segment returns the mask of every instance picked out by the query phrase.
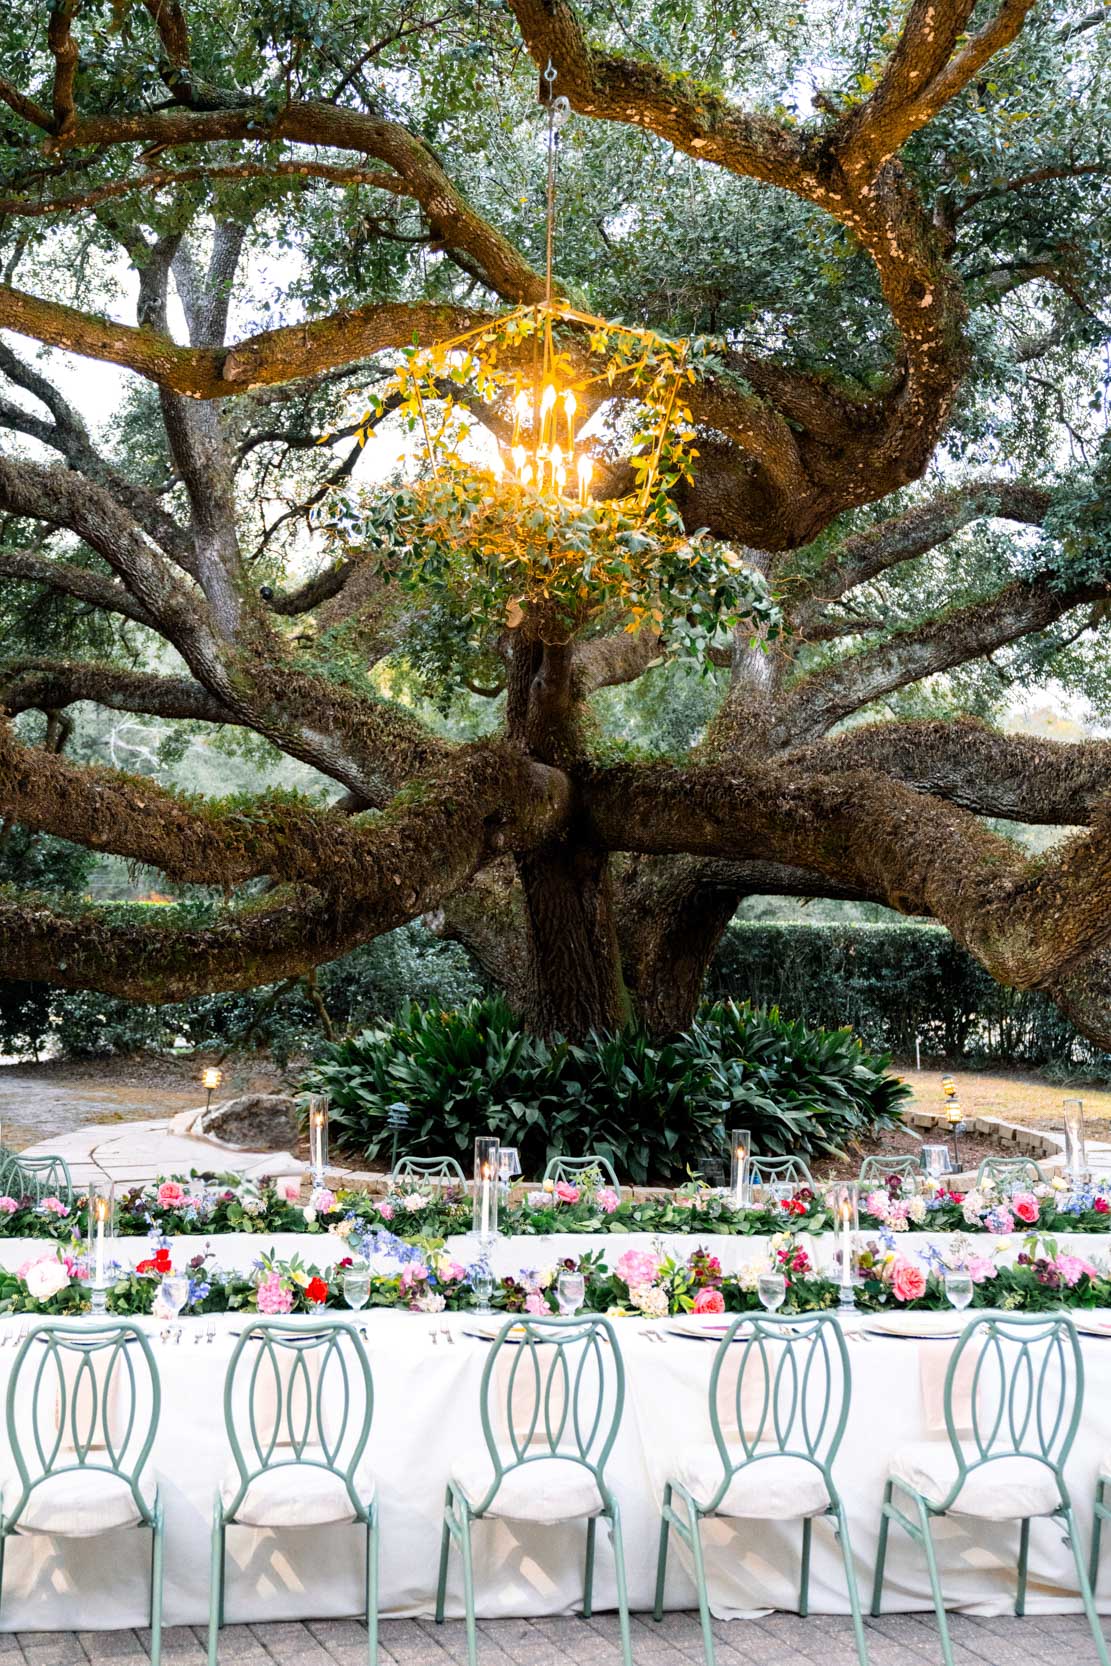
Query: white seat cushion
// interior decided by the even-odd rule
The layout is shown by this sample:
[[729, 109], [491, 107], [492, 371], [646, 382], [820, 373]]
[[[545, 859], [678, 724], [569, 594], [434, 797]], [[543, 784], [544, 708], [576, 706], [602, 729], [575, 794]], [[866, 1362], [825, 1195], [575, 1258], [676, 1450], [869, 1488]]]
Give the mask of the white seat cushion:
[[[1051, 1514], [1060, 1506], [1060, 1494], [1052, 1471], [1036, 1459], [1015, 1455], [997, 1457], [971, 1472], [950, 1509], [953, 1513], [1000, 1521]], [[947, 1497], [957, 1477], [957, 1464], [949, 1441], [923, 1441], [909, 1444], [895, 1453], [890, 1466], [890, 1475], [930, 1501], [937, 1504]], [[971, 1465], [979, 1456], [974, 1446], [962, 1445], [965, 1460]]]
[[[736, 1473], [715, 1513], [729, 1517], [771, 1520], [791, 1520], [823, 1513], [830, 1503], [827, 1487], [819, 1468], [805, 1459], [774, 1453], [774, 1449], [757, 1448], [758, 1460], [746, 1463]], [[677, 1479], [701, 1503], [713, 1498], [724, 1477], [722, 1458], [716, 1445], [709, 1443], [685, 1453]], [[740, 1461], [744, 1454], [738, 1448], [735, 1461]]]
[[[550, 1456], [531, 1459], [507, 1472], [485, 1514], [502, 1518], [548, 1524], [597, 1515], [603, 1510], [604, 1503], [593, 1475], [583, 1464], [569, 1459]], [[493, 1481], [493, 1467], [488, 1455], [483, 1453], [459, 1461], [452, 1471], [452, 1479], [472, 1505], [482, 1503]]]
[[[278, 1461], [252, 1480], [235, 1512], [234, 1520], [244, 1524], [267, 1528], [311, 1527], [335, 1523], [353, 1522], [357, 1519], [345, 1481], [333, 1472], [316, 1466], [324, 1456], [319, 1448], [307, 1446], [304, 1450], [305, 1461]], [[226, 1509], [239, 1493], [240, 1479], [238, 1470], [232, 1465], [225, 1474], [219, 1494]], [[370, 1476], [356, 1471], [355, 1495], [368, 1506], [374, 1495], [374, 1483]]]
[[[50, 1476], [32, 1489], [17, 1524], [17, 1530], [69, 1537], [84, 1537], [139, 1524], [143, 1519], [130, 1484], [110, 1470], [85, 1466], [79, 1470], [70, 1469]], [[18, 1476], [11, 1468], [4, 1472], [2, 1484], [2, 1508], [5, 1516], [17, 1506], [22, 1490]], [[153, 1508], [155, 1487], [145, 1476], [139, 1488], [148, 1508]]]

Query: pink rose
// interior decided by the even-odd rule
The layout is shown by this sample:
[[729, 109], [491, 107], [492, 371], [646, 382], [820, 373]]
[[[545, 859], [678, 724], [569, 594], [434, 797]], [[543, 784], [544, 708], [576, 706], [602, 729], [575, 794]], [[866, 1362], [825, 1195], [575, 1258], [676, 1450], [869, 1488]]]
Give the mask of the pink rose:
[[427, 1267], [417, 1264], [409, 1264], [404, 1267], [400, 1276], [400, 1287], [403, 1292], [409, 1290], [415, 1284], [426, 1282], [429, 1276]]
[[166, 1208], [173, 1208], [180, 1205], [184, 1201], [186, 1194], [184, 1188], [177, 1182], [169, 1180], [161, 1183], [157, 1190], [157, 1200], [160, 1205]]
[[66, 1217], [69, 1213], [69, 1207], [62, 1202], [59, 1198], [51, 1196], [43, 1199], [40, 1206], [43, 1211], [59, 1217]]
[[571, 1183], [561, 1180], [556, 1183], [554, 1196], [558, 1202], [570, 1205], [577, 1203], [580, 1198], [580, 1189]]
[[694, 1301], [693, 1312], [701, 1314], [722, 1314], [725, 1310], [724, 1298], [720, 1290], [713, 1288], [703, 1288], [698, 1293]]
[[549, 1308], [542, 1295], [538, 1292], [532, 1292], [526, 1296], [524, 1307], [526, 1313], [536, 1316], [542, 1316], [549, 1314]]
[[996, 1271], [994, 1263], [987, 1258], [970, 1256], [964, 1269], [971, 1278], [974, 1284], [980, 1284], [994, 1277]]
[[388, 1221], [394, 1217], [394, 1209], [388, 1202], [384, 1201], [378, 1204], [378, 1211], [382, 1218]]
[[17, 1211], [19, 1206], [17, 1201], [9, 1196], [0, 1196], [0, 1213], [9, 1214]]
[[863, 1203], [864, 1212], [878, 1219], [884, 1219], [888, 1213], [889, 1198], [886, 1192], [877, 1191], [867, 1195]]
[[646, 1252], [630, 1249], [619, 1258], [614, 1267], [615, 1275], [631, 1289], [642, 1286], [653, 1284], [657, 1278], [660, 1264], [655, 1256]]
[[612, 1187], [602, 1187], [595, 1195], [595, 1201], [598, 1208], [605, 1214], [611, 1214], [618, 1208], [620, 1200], [617, 1192]]
[[891, 1279], [891, 1288], [898, 1301], [908, 1302], [920, 1299], [924, 1296], [927, 1286], [926, 1276], [922, 1269], [910, 1261], [898, 1260], [895, 1265]]
[[1033, 1193], [1015, 1193], [1011, 1200], [1011, 1207], [1015, 1216], [1026, 1224], [1033, 1224], [1038, 1221], [1040, 1212], [1039, 1201]]
[[301, 1180], [299, 1175], [285, 1175], [277, 1177], [275, 1181], [275, 1188], [278, 1198], [288, 1203], [294, 1203], [300, 1200]]

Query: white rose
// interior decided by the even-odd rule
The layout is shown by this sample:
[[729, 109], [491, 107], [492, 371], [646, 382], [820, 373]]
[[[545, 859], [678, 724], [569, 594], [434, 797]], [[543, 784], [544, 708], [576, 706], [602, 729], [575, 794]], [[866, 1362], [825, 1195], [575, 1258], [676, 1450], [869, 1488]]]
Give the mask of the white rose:
[[47, 1301], [69, 1285], [70, 1275], [64, 1264], [55, 1259], [45, 1258], [31, 1265], [26, 1272], [25, 1281], [28, 1292], [36, 1301]]
[[550, 1288], [555, 1280], [556, 1275], [556, 1271], [554, 1267], [550, 1267], [542, 1270], [536, 1275], [535, 1283], [538, 1290], [546, 1290]]
[[402, 1206], [407, 1212], [414, 1213], [422, 1209], [425, 1205], [425, 1200], [422, 1194], [418, 1193], [412, 1193], [405, 1196], [402, 1200]]
[[431, 1292], [417, 1298], [414, 1304], [418, 1311], [428, 1314], [435, 1314], [443, 1312], [446, 1306], [445, 1298], [441, 1294]]
[[302, 1212], [304, 1220], [307, 1224], [311, 1224], [315, 1222], [317, 1218], [317, 1211], [311, 1206], [305, 1206]]
[[927, 1211], [925, 1200], [920, 1195], [909, 1200], [908, 1209], [909, 1218], [917, 1224], [921, 1223], [926, 1219]]

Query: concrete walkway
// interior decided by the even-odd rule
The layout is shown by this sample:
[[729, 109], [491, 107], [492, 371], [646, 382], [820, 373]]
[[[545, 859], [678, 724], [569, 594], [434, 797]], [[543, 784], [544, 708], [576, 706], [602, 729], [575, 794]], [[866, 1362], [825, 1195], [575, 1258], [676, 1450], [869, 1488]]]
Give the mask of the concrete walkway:
[[120, 1188], [139, 1185], [160, 1175], [189, 1174], [193, 1169], [234, 1173], [253, 1177], [303, 1173], [307, 1165], [288, 1152], [273, 1153], [240, 1151], [175, 1131], [172, 1118], [111, 1124], [91, 1124], [26, 1148], [25, 1155], [57, 1155], [67, 1160], [75, 1187], [88, 1184], [90, 1180], [109, 1178]]
[[[984, 1619], [955, 1613], [949, 1616], [956, 1666], [1096, 1666], [1097, 1656], [1088, 1627], [1079, 1615]], [[857, 1666], [849, 1620], [838, 1617], [778, 1614], [761, 1619], [714, 1623], [718, 1666]], [[616, 1616], [607, 1613], [591, 1618], [479, 1621], [479, 1666], [620, 1666]], [[220, 1659], [230, 1666], [366, 1666], [366, 1631], [356, 1619], [227, 1627], [221, 1632]], [[147, 1656], [147, 1632], [0, 1633], [0, 1666], [138, 1666]], [[379, 1654], [388, 1666], [464, 1666], [467, 1657], [463, 1622], [451, 1620], [440, 1628], [427, 1620], [382, 1621]], [[936, 1666], [941, 1658], [934, 1617], [911, 1613], [866, 1621], [871, 1666]], [[632, 1617], [633, 1658], [637, 1666], [700, 1666], [703, 1656], [697, 1615], [669, 1612], [658, 1626], [646, 1614]], [[206, 1641], [200, 1628], [176, 1627], [163, 1632], [164, 1666], [204, 1666]]]

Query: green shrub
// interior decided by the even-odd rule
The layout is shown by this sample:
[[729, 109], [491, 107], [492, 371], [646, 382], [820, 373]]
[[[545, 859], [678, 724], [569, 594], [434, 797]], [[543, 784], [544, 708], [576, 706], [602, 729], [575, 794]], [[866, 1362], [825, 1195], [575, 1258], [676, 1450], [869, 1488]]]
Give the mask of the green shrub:
[[762, 1152], [830, 1150], [848, 1138], [894, 1121], [907, 1090], [886, 1072], [890, 1060], [869, 1055], [848, 1031], [825, 1032], [728, 1004], [709, 1008], [689, 1032], [668, 1041], [654, 1041], [639, 1025], [577, 1043], [542, 1039], [524, 1032], [503, 1000], [490, 998], [448, 1013], [411, 1006], [398, 1021], [323, 1048], [308, 1085], [331, 1094], [335, 1135], [346, 1152], [372, 1164], [388, 1159], [394, 1141], [387, 1114], [400, 1101], [410, 1112], [401, 1150], [469, 1156], [477, 1133], [490, 1131], [519, 1150], [525, 1173], [539, 1174], [550, 1156], [595, 1151], [610, 1158], [618, 1172], [633, 1182], [680, 1180], [688, 1169], [722, 1153], [727, 1127], [746, 1126]]

